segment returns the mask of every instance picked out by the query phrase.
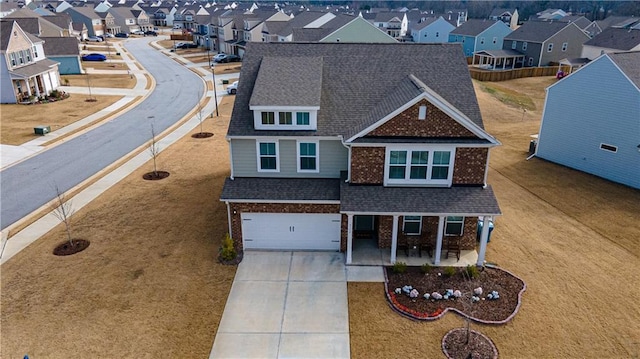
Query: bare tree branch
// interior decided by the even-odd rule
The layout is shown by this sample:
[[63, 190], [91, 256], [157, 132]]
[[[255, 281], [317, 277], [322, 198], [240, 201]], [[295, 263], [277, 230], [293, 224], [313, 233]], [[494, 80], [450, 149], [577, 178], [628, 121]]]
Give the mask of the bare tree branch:
[[53, 205], [52, 212], [57, 219], [64, 223], [68, 241], [71, 246], [74, 245], [71, 234], [71, 229], [70, 218], [75, 212], [71, 201], [65, 201], [65, 195], [59, 189], [57, 185], [53, 185], [56, 193], [56, 200]]

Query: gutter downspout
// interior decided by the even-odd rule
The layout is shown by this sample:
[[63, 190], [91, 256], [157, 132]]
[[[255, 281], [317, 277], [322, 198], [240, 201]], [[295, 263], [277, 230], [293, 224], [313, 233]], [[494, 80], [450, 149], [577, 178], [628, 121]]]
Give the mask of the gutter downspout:
[[489, 168], [490, 156], [490, 147], [487, 152], [487, 157], [485, 169], [484, 180], [483, 188], [486, 188], [487, 186], [488, 172]]
[[348, 149], [348, 161], [347, 178], [344, 182], [349, 183], [351, 179], [351, 156], [352, 152], [351, 150], [351, 146], [349, 146], [344, 143], [344, 139], [342, 135], [340, 135], [341, 143], [344, 147]]
[[234, 178], [233, 164], [232, 147], [231, 140], [228, 136], [226, 139], [228, 141], [229, 145], [229, 150], [230, 168], [230, 179], [233, 180]]
[[228, 225], [228, 229], [229, 235], [232, 239], [233, 237], [231, 222], [231, 218], [230, 205], [228, 201], [225, 201], [225, 202], [227, 209]]

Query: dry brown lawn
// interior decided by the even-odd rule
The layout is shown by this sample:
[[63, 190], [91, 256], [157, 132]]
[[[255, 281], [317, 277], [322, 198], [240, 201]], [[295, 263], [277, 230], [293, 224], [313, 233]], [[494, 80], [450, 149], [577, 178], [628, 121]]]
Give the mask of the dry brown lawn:
[[[228, 148], [225, 139], [231, 96], [219, 107], [224, 120], [206, 119], [205, 130], [216, 133], [210, 140], [197, 140], [186, 136], [159, 156], [159, 169], [172, 172], [167, 180], [147, 183], [139, 178], [152, 168], [147, 164], [80, 211], [74, 220], [77, 236], [91, 240], [88, 250], [67, 258], [55, 258], [49, 253], [64, 235], [59, 226], [2, 266], [2, 322], [1, 345], [3, 357], [19, 357], [29, 352], [33, 357], [207, 357], [220, 319], [235, 270], [214, 262], [221, 238], [226, 232], [226, 210], [218, 200], [224, 177], [228, 175]], [[640, 326], [638, 276], [640, 192], [537, 159], [526, 161], [530, 134], [538, 132], [545, 86], [553, 82], [549, 77], [502, 82], [492, 94], [476, 89], [487, 130], [504, 144], [492, 151], [489, 177], [504, 214], [498, 218], [486, 258], [524, 278], [528, 286], [521, 309], [512, 322], [501, 326], [472, 326], [492, 338], [504, 358], [624, 358], [638, 355]], [[348, 283], [351, 350], [352, 358], [443, 357], [440, 342], [447, 330], [464, 325], [462, 320], [452, 312], [436, 322], [415, 322], [399, 316], [386, 305], [381, 283]], [[507, 99], [528, 96], [531, 106], [523, 118], [523, 108]]]
[[141, 176], [152, 169], [152, 164], [148, 163], [107, 191], [72, 218], [76, 237], [91, 240], [88, 250], [68, 257], [56, 257], [51, 254], [53, 247], [65, 238], [61, 225], [2, 265], [0, 357], [17, 358], [28, 354], [33, 358], [201, 358], [208, 357], [235, 272], [235, 267], [219, 265], [216, 259], [221, 240], [227, 230], [225, 206], [218, 200], [224, 178], [229, 175], [228, 145], [225, 139], [232, 98], [226, 98], [220, 106], [221, 117], [204, 121], [204, 130], [216, 134], [210, 139], [196, 139], [186, 136], [158, 156], [158, 169], [169, 171], [172, 176], [160, 181], [144, 181]]
[[86, 70], [90, 68], [101, 70], [127, 70], [128, 68], [127, 64], [123, 63], [117, 63], [111, 62], [105, 61], [107, 62], [83, 62], [82, 65], [84, 70]]
[[[84, 118], [98, 111], [107, 107], [122, 98], [122, 96], [91, 96], [98, 100], [95, 102], [85, 102], [89, 95], [75, 94], [71, 94], [70, 97], [64, 100], [45, 104], [29, 105], [11, 104], [0, 104], [0, 143], [8, 145], [19, 145], [39, 137], [39, 135], [35, 135], [33, 128], [40, 125], [48, 125], [54, 131]], [[47, 115], [36, 115], [45, 113]], [[64, 90], [64, 86], [60, 89]]]
[[[136, 77], [124, 74], [116, 74], [112, 75], [104, 74], [89, 74], [89, 82], [92, 87], [119, 88], [126, 88], [130, 89], [135, 87], [136, 83]], [[87, 75], [62, 75], [61, 78], [64, 85], [65, 78], [69, 80], [69, 86], [87, 87]]]

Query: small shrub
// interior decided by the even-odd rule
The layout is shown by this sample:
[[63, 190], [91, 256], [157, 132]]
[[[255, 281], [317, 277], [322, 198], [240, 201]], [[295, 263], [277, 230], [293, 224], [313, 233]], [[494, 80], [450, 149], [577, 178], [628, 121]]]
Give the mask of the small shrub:
[[479, 272], [476, 266], [472, 265], [468, 265], [466, 268], [466, 273], [469, 278], [474, 279], [478, 277], [479, 276]]
[[222, 245], [220, 249], [220, 257], [224, 260], [229, 261], [235, 259], [237, 255], [237, 253], [234, 247], [232, 238], [231, 238], [229, 234], [227, 233], [224, 240], [222, 241]]
[[447, 266], [449, 267], [445, 267], [443, 272], [446, 276], [451, 277], [455, 275], [456, 273], [456, 269], [453, 267], [451, 266]]
[[395, 273], [405, 273], [407, 269], [407, 264], [404, 262], [397, 262], [393, 264], [392, 271]]
[[70, 82], [68, 78], [63, 78], [63, 82], [65, 86], [69, 86]]
[[432, 267], [431, 266], [429, 263], [424, 263], [421, 267], [421, 271], [426, 274], [427, 273], [431, 270]]

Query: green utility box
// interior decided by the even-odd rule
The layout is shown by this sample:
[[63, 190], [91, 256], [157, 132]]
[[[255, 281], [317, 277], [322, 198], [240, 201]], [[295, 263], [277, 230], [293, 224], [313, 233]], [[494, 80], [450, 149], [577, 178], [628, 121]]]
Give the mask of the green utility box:
[[229, 82], [229, 80], [223, 79], [222, 82], [222, 84], [228, 84]]
[[37, 126], [33, 128], [36, 135], [44, 135], [50, 132], [50, 126]]

